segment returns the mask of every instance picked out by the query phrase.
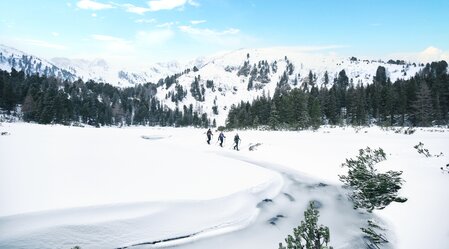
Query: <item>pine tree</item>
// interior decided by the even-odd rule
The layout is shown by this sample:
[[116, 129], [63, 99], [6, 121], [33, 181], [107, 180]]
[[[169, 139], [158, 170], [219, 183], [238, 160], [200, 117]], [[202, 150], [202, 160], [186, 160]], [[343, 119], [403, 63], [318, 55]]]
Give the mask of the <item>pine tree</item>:
[[376, 84], [385, 85], [387, 81], [386, 71], [385, 67], [379, 65], [376, 71], [376, 76], [374, 78], [374, 83]]
[[279, 124], [279, 114], [276, 107], [275, 103], [273, 102], [271, 106], [271, 108], [269, 120], [269, 125], [271, 129], [276, 130], [278, 128]]
[[367, 125], [367, 109], [366, 98], [365, 89], [362, 84], [362, 86], [358, 85], [356, 89], [356, 118], [355, 122], [352, 123], [360, 126], [361, 125]]
[[26, 96], [22, 106], [23, 117], [25, 121], [31, 121], [35, 119], [36, 105], [34, 99], [31, 94], [30, 91]]
[[338, 117], [339, 119], [338, 110], [336, 92], [335, 87], [332, 87], [330, 91], [329, 92], [328, 97], [326, 101], [327, 102], [326, 107], [327, 105], [326, 114], [326, 115], [329, 120], [331, 124], [338, 124]]
[[258, 128], [259, 124], [259, 117], [256, 115], [254, 118], [253, 123], [253, 127]]
[[200, 81], [199, 77], [195, 77], [193, 82], [192, 82], [190, 91], [192, 95], [195, 99], [195, 100], [200, 101], [204, 101], [204, 93], [205, 91], [203, 86], [200, 87], [199, 81]]
[[412, 107], [415, 111], [414, 110], [415, 121], [418, 126], [429, 126], [431, 125], [432, 117], [432, 108], [431, 93], [426, 83], [422, 82], [418, 92], [417, 92], [416, 96], [416, 100], [413, 104]]
[[253, 79], [251, 76], [248, 82], [247, 89], [248, 91], [252, 90], [254, 86], [253, 83]]
[[5, 108], [8, 112], [13, 111], [16, 100], [16, 96], [14, 92], [13, 83], [10, 81], [12, 80], [7, 80], [3, 82], [3, 89], [0, 89], [1, 92], [2, 90], [2, 99], [0, 99], [0, 108]]
[[327, 86], [329, 83], [329, 78], [328, 73], [329, 72], [325, 71], [324, 76], [324, 83], [323, 81], [324, 87], [328, 87]]
[[389, 125], [389, 126], [393, 125], [394, 118], [393, 107], [394, 109], [393, 103], [394, 99], [391, 82], [388, 78], [387, 80], [381, 88], [381, 98], [380, 111], [381, 125]]
[[310, 85], [314, 85], [314, 76], [311, 70], [309, 72], [308, 78], [308, 82]]
[[300, 95], [299, 104], [299, 110], [297, 124], [298, 122], [298, 127], [301, 129], [307, 129], [310, 125], [310, 119], [308, 104], [308, 98], [306, 94], [305, 93], [301, 93]]
[[349, 79], [346, 74], [345, 70], [341, 70], [339, 73], [337, 78], [336, 79], [336, 84], [339, 89], [346, 89], [349, 85]]
[[321, 110], [319, 100], [316, 98], [314, 98], [312, 104], [310, 112], [311, 126], [312, 124], [313, 129], [317, 129], [320, 127], [321, 123]]
[[282, 243], [279, 243], [279, 249], [332, 249], [332, 247], [327, 245], [330, 241], [330, 234], [328, 226], [318, 225], [317, 224], [319, 216], [319, 212], [314, 206], [314, 202], [310, 202], [308, 207], [304, 214], [304, 219], [298, 227], [293, 229], [293, 235], [288, 235], [285, 240], [286, 244], [286, 248]]
[[379, 225], [373, 220], [368, 220], [368, 227], [364, 228], [361, 228], [362, 232], [365, 234], [364, 237], [368, 242], [367, 244], [368, 248], [379, 249], [380, 249], [379, 244], [389, 243], [382, 231], [386, 230]]

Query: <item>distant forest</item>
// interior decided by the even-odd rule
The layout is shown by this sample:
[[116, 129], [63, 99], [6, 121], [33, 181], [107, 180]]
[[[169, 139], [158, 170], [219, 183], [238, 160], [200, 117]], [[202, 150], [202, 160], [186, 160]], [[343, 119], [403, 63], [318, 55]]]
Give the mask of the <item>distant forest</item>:
[[92, 81], [84, 82], [80, 80], [74, 82], [62, 81], [56, 78], [36, 75], [26, 76], [24, 72], [12, 69], [11, 73], [0, 70], [0, 108], [9, 114], [15, 114], [16, 107], [21, 107], [19, 113], [24, 121], [45, 124], [65, 124], [82, 123], [96, 126], [115, 125], [186, 126], [208, 127], [216, 121], [211, 122], [205, 113], [201, 114], [193, 110], [193, 106], [183, 106], [182, 110], [175, 108], [174, 110], [164, 107], [155, 96], [158, 86], [174, 79], [169, 77], [158, 84], [149, 83], [128, 88], [118, 88], [111, 85]]
[[[322, 124], [338, 125], [418, 126], [449, 125], [449, 85], [448, 64], [444, 61], [427, 64], [419, 73], [407, 80], [399, 80], [391, 82], [384, 67], [379, 66], [372, 83], [368, 85], [354, 84], [350, 81], [344, 70], [340, 71], [332, 85], [326, 74], [324, 84], [318, 85], [312, 73], [299, 87], [292, 89], [287, 76], [280, 79], [273, 96], [262, 96], [251, 102], [242, 102], [231, 107], [225, 128], [249, 128], [262, 126], [272, 129], [300, 129], [317, 128]], [[169, 86], [175, 83], [180, 74], [162, 79], [156, 84], [149, 83], [127, 88], [118, 88], [111, 85], [92, 81], [84, 82], [80, 80], [74, 82], [62, 81], [58, 78], [35, 75], [26, 76], [24, 72], [12, 69], [11, 73], [0, 69], [0, 110], [9, 114], [18, 115], [25, 121], [46, 124], [66, 124], [83, 123], [96, 126], [114, 125], [187, 126], [205, 127], [216, 126], [215, 120], [210, 120], [206, 113], [195, 112], [192, 105], [172, 110], [163, 105], [155, 96], [159, 86]], [[171, 101], [177, 103], [183, 99], [188, 92], [180, 86], [176, 93], [171, 97]], [[198, 101], [203, 101], [204, 89], [196, 89], [195, 78], [190, 91]]]
[[392, 126], [420, 126], [445, 125], [449, 124], [449, 76], [447, 72], [448, 64], [444, 61], [427, 64], [419, 73], [407, 80], [400, 79], [393, 83], [388, 79], [385, 67], [378, 67], [372, 83], [368, 85], [352, 84], [344, 70], [340, 71], [331, 88], [325, 87], [328, 82], [320, 87], [313, 83], [313, 76], [310, 72], [309, 79], [301, 87], [291, 90], [289, 84], [281, 79], [273, 96], [263, 96], [251, 102], [242, 102], [236, 106], [232, 106], [227, 119], [227, 127], [234, 128], [256, 127], [263, 125], [272, 129], [298, 129], [317, 128], [322, 124], [337, 125], [349, 125], [364, 126], [369, 125]]

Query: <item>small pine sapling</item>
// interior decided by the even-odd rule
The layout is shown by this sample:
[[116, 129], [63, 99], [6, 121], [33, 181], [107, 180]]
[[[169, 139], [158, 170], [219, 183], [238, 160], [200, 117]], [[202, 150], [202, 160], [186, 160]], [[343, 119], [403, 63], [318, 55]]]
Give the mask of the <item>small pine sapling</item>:
[[427, 157], [438, 157], [443, 156], [443, 154], [441, 151], [440, 154], [436, 155], [432, 155], [429, 151], [428, 149], [424, 148], [424, 144], [422, 142], [418, 142], [420, 143], [414, 146], [414, 147], [420, 155], [421, 154], [422, 154], [426, 156]]
[[431, 155], [428, 150], [429, 149], [423, 148], [424, 144], [422, 142], [418, 142], [420, 143], [414, 146], [414, 147], [420, 155], [421, 154], [422, 154], [426, 156], [427, 157], [431, 157]]
[[317, 225], [319, 215], [319, 211], [314, 207], [314, 202], [310, 202], [308, 207], [304, 214], [304, 219], [298, 227], [293, 229], [293, 235], [288, 235], [285, 240], [286, 246], [279, 242], [279, 249], [332, 249], [332, 247], [327, 245], [330, 241], [329, 227], [321, 225]]
[[365, 240], [366, 238], [367, 248], [373, 248], [380, 249], [379, 245], [381, 244], [388, 243], [388, 240], [382, 232], [386, 230], [383, 228], [373, 220], [368, 220], [368, 227], [366, 228], [361, 228], [362, 232], [366, 235], [364, 235]]

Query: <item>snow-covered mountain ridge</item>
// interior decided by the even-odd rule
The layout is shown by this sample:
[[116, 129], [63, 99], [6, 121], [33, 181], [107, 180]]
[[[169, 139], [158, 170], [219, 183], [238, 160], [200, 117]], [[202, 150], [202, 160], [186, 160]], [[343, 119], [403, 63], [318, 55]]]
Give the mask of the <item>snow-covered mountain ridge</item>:
[[0, 69], [5, 70], [10, 72], [12, 67], [18, 71], [24, 71], [26, 75], [37, 74], [56, 77], [66, 80], [72, 81], [77, 79], [77, 75], [70, 71], [59, 67], [53, 63], [45, 59], [40, 58], [26, 53], [16, 49], [2, 45], [0, 45]]
[[61, 57], [53, 58], [49, 60], [40, 58], [22, 51], [0, 44], [0, 69], [10, 71], [12, 67], [18, 71], [22, 70], [28, 75], [39, 73], [41, 75], [52, 76], [60, 78], [63, 80], [73, 81], [79, 79], [84, 81], [93, 80], [97, 82], [109, 83], [109, 84], [120, 87], [127, 87], [150, 82], [156, 82], [161, 78], [180, 72], [184, 69], [184, 65], [177, 62], [161, 63], [157, 63], [151, 66], [144, 71], [138, 72], [134, 72], [122, 68], [118, 68], [111, 65], [103, 59], [86, 60], [84, 59], [72, 59]]
[[175, 61], [155, 64], [141, 72], [132, 72], [111, 66], [105, 60], [99, 59], [91, 61], [80, 59], [54, 58], [49, 61], [6, 46], [0, 45], [0, 69], [9, 71], [12, 67], [18, 70], [24, 70], [26, 74], [38, 73], [42, 75], [53, 76], [66, 80], [72, 81], [80, 78], [85, 81], [91, 79], [97, 82], [104, 82], [120, 87], [126, 87], [149, 82], [158, 83], [157, 96], [167, 107], [172, 109], [192, 106], [197, 113], [206, 113], [211, 120], [215, 119], [218, 125], [223, 125], [231, 106], [242, 101], [250, 101], [262, 95], [272, 95], [279, 84], [292, 88], [302, 87], [310, 89], [313, 85], [330, 87], [340, 72], [345, 70], [350, 83], [355, 84], [371, 84], [379, 66], [385, 67], [387, 76], [393, 82], [400, 78], [407, 79], [423, 69], [423, 64], [410, 63], [402, 61], [388, 61], [360, 59], [353, 57], [342, 57], [331, 53], [321, 54], [306, 52], [302, 48], [288, 47], [281, 47], [254, 49], [242, 49], [221, 54], [197, 58], [186, 64], [182, 64]]

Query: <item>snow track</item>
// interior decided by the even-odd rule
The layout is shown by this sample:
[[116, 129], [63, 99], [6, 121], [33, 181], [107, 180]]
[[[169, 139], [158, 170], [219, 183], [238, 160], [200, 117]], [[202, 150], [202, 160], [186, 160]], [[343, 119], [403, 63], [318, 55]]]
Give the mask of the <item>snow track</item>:
[[291, 169], [271, 163], [252, 159], [233, 152], [219, 152], [220, 155], [256, 165], [260, 167], [278, 172], [282, 176], [283, 184], [281, 191], [273, 198], [260, 200], [257, 206], [260, 210], [260, 214], [255, 221], [245, 228], [236, 232], [224, 234], [181, 246], [179, 248], [254, 248], [276, 248], [278, 243], [283, 241], [287, 234], [291, 234], [294, 227], [298, 226], [303, 217], [304, 212], [309, 202], [313, 201], [315, 205], [320, 211], [320, 218], [319, 223], [329, 226], [332, 234], [331, 239], [334, 248], [363, 248], [365, 244], [359, 229], [366, 224], [366, 220], [374, 216], [358, 212], [352, 208], [352, 203], [347, 200], [345, 191], [337, 186], [328, 184], [309, 177], [305, 177]]

